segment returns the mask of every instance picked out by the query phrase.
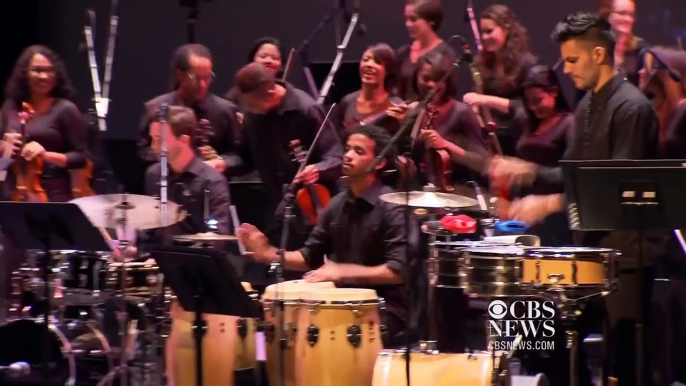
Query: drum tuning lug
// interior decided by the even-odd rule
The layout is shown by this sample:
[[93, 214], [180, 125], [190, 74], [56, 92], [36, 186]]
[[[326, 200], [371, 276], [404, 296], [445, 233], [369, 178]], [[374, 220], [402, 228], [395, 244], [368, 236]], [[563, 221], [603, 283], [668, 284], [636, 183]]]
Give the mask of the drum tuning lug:
[[247, 334], [247, 320], [244, 318], [240, 318], [237, 322], [238, 333], [241, 339], [243, 340], [246, 338]]
[[358, 348], [361, 342], [361, 337], [362, 331], [359, 325], [352, 325], [348, 327], [347, 332], [347, 338], [349, 342], [354, 346], [352, 347]]
[[309, 345], [312, 347], [318, 342], [319, 334], [319, 329], [315, 324], [314, 326], [313, 324], [308, 327], [307, 332], [307, 337]]
[[274, 325], [270, 323], [265, 323], [262, 327], [265, 335], [265, 339], [267, 343], [271, 344], [273, 342], [274, 338]]
[[380, 327], [380, 333], [383, 345], [386, 346], [387, 346], [390, 338], [389, 335], [389, 331], [388, 327], [384, 324], [381, 324]]

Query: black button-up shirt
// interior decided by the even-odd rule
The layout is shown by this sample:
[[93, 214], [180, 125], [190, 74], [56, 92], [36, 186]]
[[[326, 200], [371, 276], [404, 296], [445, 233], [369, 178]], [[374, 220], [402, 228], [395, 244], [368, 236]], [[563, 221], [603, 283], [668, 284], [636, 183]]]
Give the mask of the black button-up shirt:
[[[230, 174], [238, 174], [253, 170], [257, 170], [263, 183], [267, 188], [268, 200], [268, 213], [274, 213], [283, 196], [283, 186], [291, 183], [299, 167], [295, 161], [289, 146], [291, 141], [298, 140], [305, 151], [311, 147], [317, 133], [325, 118], [325, 112], [308, 94], [287, 84], [280, 84], [287, 89], [279, 107], [265, 114], [258, 114], [246, 112], [244, 116], [242, 141], [239, 149], [240, 161], [230, 165]], [[319, 182], [334, 192], [337, 178], [340, 177], [343, 149], [330, 119], [322, 130], [308, 163], [315, 165], [319, 172]]]
[[[394, 191], [378, 182], [373, 185], [360, 197], [355, 198], [349, 191], [339, 193], [333, 198], [320, 216], [319, 220], [305, 245], [300, 251], [309, 267], [316, 269], [323, 265], [325, 255], [332, 261], [340, 263], [349, 263], [367, 266], [376, 266], [385, 264], [389, 269], [402, 275], [404, 270], [410, 259], [406, 251], [406, 243], [408, 239], [404, 214], [402, 206], [386, 203], [378, 197], [383, 194]], [[376, 290], [379, 296], [385, 298], [387, 310], [405, 320], [407, 301], [403, 285], [380, 285], [378, 286], [364, 286]], [[409, 241], [413, 252], [416, 247], [416, 226], [411, 223]]]
[[[597, 92], [589, 92], [580, 102], [575, 113], [576, 128], [570, 138], [569, 146], [564, 158], [570, 160], [649, 159], [655, 158], [658, 150], [658, 118], [652, 106], [640, 90], [626, 80], [622, 74], [617, 74]], [[621, 268], [635, 268], [636, 263], [638, 240], [637, 233], [632, 231], [614, 231], [612, 232], [575, 232], [574, 239], [578, 245], [600, 247], [616, 249], [622, 252]], [[660, 233], [647, 232], [649, 236], [645, 243], [645, 263], [649, 264], [663, 252], [664, 235]], [[559, 191], [563, 191], [563, 181], [560, 168], [539, 168], [536, 182], [549, 186], [557, 186]]]
[[[157, 157], [150, 146], [151, 140], [149, 133], [149, 125], [157, 116], [160, 104], [167, 103], [174, 106], [183, 106], [191, 108], [194, 112], [198, 120], [205, 119], [210, 122], [209, 144], [225, 162], [229, 165], [237, 162], [235, 153], [239, 143], [241, 130], [236, 115], [238, 110], [235, 104], [211, 93], [202, 101], [193, 106], [186, 106], [177, 90], [173, 92], [161, 95], [145, 103], [145, 110], [139, 126], [140, 134], [138, 143], [139, 155], [144, 162], [153, 163], [157, 161]], [[226, 173], [228, 177], [228, 167]]]
[[[176, 235], [202, 233], [207, 231], [204, 222], [204, 205], [207, 197], [208, 211], [208, 217], [217, 221], [217, 233], [224, 234], [231, 234], [232, 229], [229, 214], [230, 198], [227, 181], [223, 175], [204, 163], [196, 156], [185, 172], [178, 174], [169, 169], [168, 182], [168, 200], [183, 206], [189, 215], [185, 220], [170, 227], [168, 234], [172, 236]], [[145, 179], [145, 193], [152, 196], [160, 196], [160, 181], [161, 169], [158, 162], [147, 169]], [[208, 191], [207, 196], [204, 190]]]

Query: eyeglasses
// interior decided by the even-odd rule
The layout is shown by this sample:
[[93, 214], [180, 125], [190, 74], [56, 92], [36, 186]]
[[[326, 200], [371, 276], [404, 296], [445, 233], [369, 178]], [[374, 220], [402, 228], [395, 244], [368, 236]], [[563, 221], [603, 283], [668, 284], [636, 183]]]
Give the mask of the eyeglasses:
[[39, 75], [44, 73], [48, 75], [53, 75], [57, 72], [56, 71], [53, 67], [41, 67], [37, 66], [35, 67], [31, 67], [30, 66], [29, 71]]
[[190, 72], [187, 73], [188, 78], [197, 83], [204, 80], [208, 84], [213, 82], [216, 76], [213, 72], [211, 74], [203, 76]]

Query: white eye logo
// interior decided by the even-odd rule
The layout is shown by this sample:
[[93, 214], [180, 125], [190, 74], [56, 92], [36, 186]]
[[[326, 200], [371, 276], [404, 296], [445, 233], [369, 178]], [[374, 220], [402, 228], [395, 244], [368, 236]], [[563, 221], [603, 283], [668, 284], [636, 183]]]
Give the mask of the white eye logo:
[[501, 300], [495, 300], [490, 303], [488, 307], [488, 311], [492, 319], [501, 319], [506, 315], [507, 311], [507, 307], [505, 302]]

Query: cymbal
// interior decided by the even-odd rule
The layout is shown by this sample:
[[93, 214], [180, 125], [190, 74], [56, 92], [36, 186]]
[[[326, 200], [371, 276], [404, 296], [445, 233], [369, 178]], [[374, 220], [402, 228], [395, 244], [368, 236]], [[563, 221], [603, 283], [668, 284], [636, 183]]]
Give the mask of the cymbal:
[[232, 235], [223, 235], [211, 232], [207, 232], [205, 233], [201, 233], [186, 235], [181, 235], [173, 237], [174, 241], [191, 242], [209, 242], [228, 241], [232, 241], [237, 240], [237, 237]]
[[[107, 194], [79, 198], [70, 201], [78, 206], [84, 213], [95, 227], [115, 229], [122, 226], [125, 218], [125, 228], [143, 230], [161, 228], [163, 223], [160, 213], [160, 201], [154, 197], [141, 195], [123, 194]], [[168, 215], [167, 225], [172, 225], [184, 220], [186, 216], [185, 211], [181, 210], [181, 206], [173, 202], [167, 201]]]
[[380, 199], [386, 202], [400, 205], [421, 208], [460, 208], [471, 207], [479, 204], [476, 200], [467, 197], [456, 195], [436, 192], [412, 191], [409, 194], [409, 204], [407, 201], [406, 192], [401, 192], [389, 193], [381, 195]]

